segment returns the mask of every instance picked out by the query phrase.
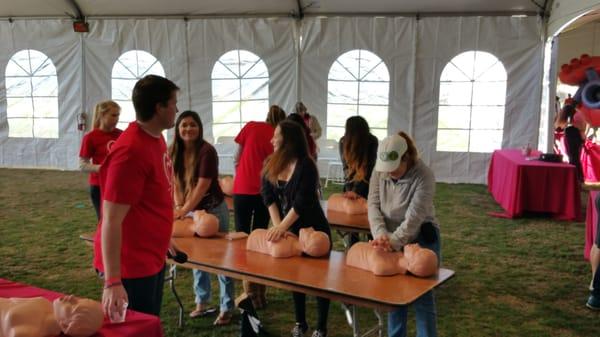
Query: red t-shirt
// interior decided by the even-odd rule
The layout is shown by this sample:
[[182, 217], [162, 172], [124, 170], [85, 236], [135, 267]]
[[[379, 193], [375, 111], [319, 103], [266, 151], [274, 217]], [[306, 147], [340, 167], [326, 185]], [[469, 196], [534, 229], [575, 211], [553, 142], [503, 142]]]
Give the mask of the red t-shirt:
[[242, 150], [234, 179], [233, 194], [252, 195], [260, 194], [261, 180], [260, 174], [266, 157], [273, 153], [273, 147], [271, 142], [274, 132], [274, 128], [269, 124], [265, 122], [248, 122], [242, 129], [235, 139], [235, 142], [242, 146]]
[[[122, 132], [122, 130], [116, 128], [110, 132], [106, 132], [100, 129], [95, 128], [83, 137], [81, 146], [79, 156], [83, 158], [90, 158], [92, 163], [97, 165], [102, 163], [110, 151], [111, 147]], [[99, 178], [97, 173], [93, 172], [89, 174], [89, 184], [93, 186], [99, 186]]]
[[[115, 143], [100, 170], [101, 199], [131, 206], [122, 223], [121, 272], [121, 278], [139, 278], [153, 275], [159, 272], [164, 265], [171, 235], [173, 218], [172, 179], [172, 166], [163, 137], [157, 138], [145, 132], [136, 122], [132, 122]], [[102, 219], [97, 228], [94, 249], [94, 267], [100, 270], [104, 270], [101, 247]]]

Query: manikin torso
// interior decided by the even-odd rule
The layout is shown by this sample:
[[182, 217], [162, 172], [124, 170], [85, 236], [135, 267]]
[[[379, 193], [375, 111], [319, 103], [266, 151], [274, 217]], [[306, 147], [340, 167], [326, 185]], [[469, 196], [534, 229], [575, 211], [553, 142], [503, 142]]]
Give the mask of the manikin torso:
[[211, 237], [217, 234], [219, 229], [219, 221], [217, 217], [202, 210], [193, 212], [193, 217], [186, 217], [182, 219], [178, 219], [174, 221], [173, 226], [172, 237], [193, 237], [195, 234], [201, 237]]
[[367, 205], [367, 200], [363, 198], [352, 199], [344, 197], [344, 195], [340, 193], [334, 193], [329, 197], [328, 202], [328, 210], [340, 212], [352, 215], [365, 214], [367, 213], [368, 206]]
[[371, 244], [364, 242], [358, 242], [351, 247], [348, 252], [346, 258], [346, 264], [350, 266], [370, 271], [374, 274], [380, 276], [388, 276], [410, 272], [416, 276], [427, 277], [437, 273], [438, 263], [437, 257], [433, 251], [422, 248], [416, 244], [411, 244], [404, 247], [405, 252], [388, 252], [372, 247]]
[[246, 249], [270, 255], [277, 258], [285, 258], [295, 256], [300, 256], [303, 252], [310, 256], [317, 257], [324, 256], [329, 252], [330, 246], [329, 237], [324, 233], [319, 231], [315, 231], [311, 228], [301, 228], [299, 238], [292, 233], [287, 232], [283, 238], [275, 242], [267, 240], [267, 229], [256, 229], [249, 235], [246, 244]]
[[62, 332], [55, 317], [52, 304], [46, 299], [39, 296], [34, 298], [0, 298], [0, 337], [56, 337]]

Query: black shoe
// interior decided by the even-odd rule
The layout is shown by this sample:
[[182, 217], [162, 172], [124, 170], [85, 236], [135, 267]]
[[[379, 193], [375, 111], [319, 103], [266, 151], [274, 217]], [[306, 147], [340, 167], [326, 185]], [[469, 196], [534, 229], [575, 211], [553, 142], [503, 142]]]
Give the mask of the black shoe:
[[308, 330], [308, 327], [305, 323], [304, 325], [300, 323], [296, 322], [294, 327], [291, 331], [291, 336], [294, 337], [304, 337], [305, 332]]
[[590, 295], [586, 304], [586, 305], [589, 309], [597, 311], [600, 310], [600, 299], [596, 298], [594, 295]]
[[322, 330], [321, 330], [318, 329], [313, 332], [312, 337], [327, 337], [327, 332]]

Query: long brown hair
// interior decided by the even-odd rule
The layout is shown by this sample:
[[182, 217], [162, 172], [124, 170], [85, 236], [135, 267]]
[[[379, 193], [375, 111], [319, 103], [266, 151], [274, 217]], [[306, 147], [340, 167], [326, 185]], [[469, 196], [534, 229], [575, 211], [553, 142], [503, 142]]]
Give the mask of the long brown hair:
[[276, 127], [280, 122], [286, 118], [285, 112], [277, 105], [272, 105], [269, 109], [268, 114], [266, 120], [267, 123], [274, 127]]
[[294, 160], [297, 160], [308, 157], [308, 147], [306, 137], [304, 131], [301, 126], [297, 123], [286, 119], [278, 124], [277, 128], [279, 128], [282, 138], [282, 143], [278, 150], [266, 158], [262, 173], [271, 183], [276, 184], [278, 175]]
[[[168, 149], [172, 160], [176, 186], [187, 200], [188, 194], [193, 190], [198, 180], [198, 173], [196, 169], [199, 160], [198, 153], [204, 142], [203, 135], [203, 125], [197, 113], [193, 111], [188, 110], [181, 113], [178, 117], [175, 124], [175, 136], [173, 142]], [[186, 167], [185, 158], [185, 145], [179, 131], [179, 127], [183, 119], [190, 116], [199, 127], [199, 135], [194, 144], [194, 151], [192, 151], [192, 167]]]
[[351, 181], [355, 182], [366, 181], [368, 166], [370, 146], [366, 143], [371, 136], [368, 123], [362, 116], [353, 116], [347, 119], [345, 127], [345, 133], [343, 139], [343, 158], [348, 167], [347, 176]]
[[115, 102], [111, 100], [107, 100], [99, 103], [95, 105], [94, 110], [92, 128], [100, 128], [101, 124], [101, 120], [104, 115], [109, 112], [113, 109], [121, 110], [121, 107]]
[[402, 160], [407, 162], [407, 170], [413, 167], [416, 163], [419, 158], [418, 151], [417, 149], [414, 141], [409, 135], [402, 131], [401, 130], [398, 134], [398, 135], [404, 138], [407, 144], [407, 149], [403, 156], [402, 155]]

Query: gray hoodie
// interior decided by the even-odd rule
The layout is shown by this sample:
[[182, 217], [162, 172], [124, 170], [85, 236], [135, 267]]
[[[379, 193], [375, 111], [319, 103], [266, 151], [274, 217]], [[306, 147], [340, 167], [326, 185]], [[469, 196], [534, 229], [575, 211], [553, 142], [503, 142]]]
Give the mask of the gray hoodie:
[[368, 199], [368, 217], [372, 235], [376, 238], [384, 233], [389, 236], [392, 247], [397, 251], [407, 244], [414, 242], [417, 238], [422, 223], [429, 222], [436, 223], [433, 201], [435, 190], [435, 179], [432, 171], [419, 159], [413, 167], [401, 178], [395, 182], [389, 177], [389, 173], [378, 172], [374, 171], [371, 177]]

